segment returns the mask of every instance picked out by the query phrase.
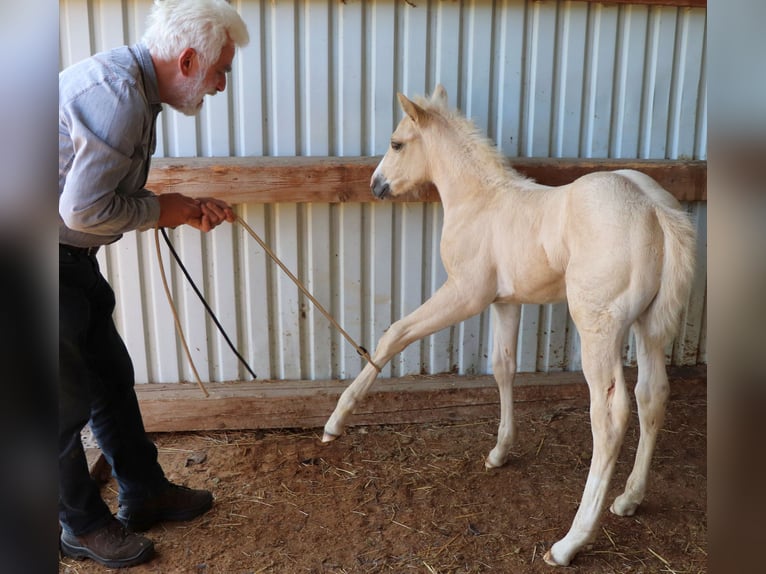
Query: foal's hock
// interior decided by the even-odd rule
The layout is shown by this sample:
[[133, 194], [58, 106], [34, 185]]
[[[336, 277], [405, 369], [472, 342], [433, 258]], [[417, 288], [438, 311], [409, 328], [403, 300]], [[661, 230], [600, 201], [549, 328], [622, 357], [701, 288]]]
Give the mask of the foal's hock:
[[[631, 327], [637, 346], [638, 378], [635, 390], [640, 422], [640, 439], [634, 465], [623, 493], [615, 499], [609, 510], [621, 516], [631, 516], [644, 498], [650, 461], [663, 419], [668, 392], [664, 347], [674, 336], [679, 317], [687, 301], [694, 272], [695, 232], [678, 201], [648, 176], [633, 170], [591, 173], [559, 188], [537, 184], [508, 167], [495, 148], [459, 113], [448, 108], [445, 89], [438, 85], [430, 99], [409, 100], [399, 93], [398, 99], [405, 114], [391, 137], [390, 147], [371, 177], [372, 194], [380, 198], [399, 196], [430, 182], [439, 190], [444, 212], [440, 252], [448, 278], [432, 297], [412, 313], [394, 323], [381, 337], [372, 359], [380, 367], [411, 343], [492, 307], [494, 330], [492, 366], [499, 389], [501, 411], [497, 442], [485, 460], [488, 468], [505, 464], [514, 439], [512, 392], [521, 304], [566, 301], [581, 338], [582, 368], [590, 390], [593, 455], [581, 502], [568, 533], [547, 551], [544, 559], [551, 565], [565, 565], [596, 536], [606, 493], [623, 440], [629, 413], [629, 398], [623, 373], [621, 345]], [[348, 416], [365, 396], [379, 373], [369, 363], [342, 395], [324, 430], [325, 443], [342, 434]]]

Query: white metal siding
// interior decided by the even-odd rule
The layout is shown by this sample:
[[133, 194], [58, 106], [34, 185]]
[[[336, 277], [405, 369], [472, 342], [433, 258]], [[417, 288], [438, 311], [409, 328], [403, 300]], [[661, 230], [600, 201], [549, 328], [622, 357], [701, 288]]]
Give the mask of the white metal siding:
[[[233, 1], [248, 24], [252, 43], [237, 53], [227, 91], [207, 100], [199, 118], [189, 118], [167, 108], [158, 125], [158, 157], [295, 155], [334, 156], [381, 155], [400, 115], [395, 93], [428, 93], [438, 81], [444, 84], [451, 99], [509, 156], [706, 159], [706, 10], [699, 9], [575, 2], [504, 0], [480, 2], [444, 1], [275, 0], [263, 2]], [[372, 350], [378, 337], [392, 321], [418, 307], [445, 279], [438, 248], [442, 214], [440, 204], [405, 203], [241, 205], [238, 210], [358, 342]], [[243, 230], [225, 225], [206, 236], [188, 228], [170, 232], [173, 242], [230, 336], [260, 378], [313, 379], [355, 377], [363, 363], [350, 346], [311, 305]], [[117, 294], [116, 320], [134, 359], [137, 382], [174, 382], [194, 378], [177, 339], [159, 275], [152, 233], [130, 233], [98, 256]], [[61, 67], [99, 51], [139, 40], [152, 0], [62, 0], [60, 4]], [[451, 371], [470, 373], [491, 373], [491, 326], [487, 312], [410, 346], [384, 368], [384, 376]], [[579, 339], [564, 304], [524, 307], [519, 345], [519, 366], [522, 371], [580, 370]], [[163, 255], [194, 360], [205, 381], [238, 380], [250, 378], [223, 341], [163, 245]], [[699, 270], [680, 335], [667, 354], [674, 364], [706, 363], [706, 203], [688, 205], [699, 232]], [[626, 341], [626, 363], [635, 361], [631, 341]]]

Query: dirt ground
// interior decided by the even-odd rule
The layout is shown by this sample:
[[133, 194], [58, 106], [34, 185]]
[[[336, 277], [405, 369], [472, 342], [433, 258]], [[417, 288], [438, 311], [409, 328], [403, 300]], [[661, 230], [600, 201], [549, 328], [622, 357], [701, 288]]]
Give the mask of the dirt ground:
[[[541, 560], [545, 550], [568, 530], [582, 493], [592, 449], [586, 401], [554, 401], [517, 405], [518, 437], [511, 461], [502, 469], [485, 471], [483, 460], [494, 444], [497, 419], [436, 424], [357, 427], [327, 446], [320, 442], [321, 429], [266, 431], [154, 434], [164, 469], [172, 481], [210, 490], [216, 495], [213, 510], [192, 522], [158, 524], [146, 534], [156, 542], [157, 558], [130, 571], [137, 573], [243, 574], [248, 573], [519, 573], [556, 572]], [[606, 511], [598, 539], [564, 571], [604, 573], [698, 573], [707, 571], [706, 463], [706, 390], [704, 380], [691, 383], [673, 381], [667, 420], [658, 443], [647, 499], [633, 518], [619, 518]], [[620, 493], [630, 469], [637, 445], [638, 427], [634, 412], [610, 490], [609, 502]], [[83, 574], [106, 571], [93, 562], [61, 558], [59, 574]], [[103, 488], [105, 498], [116, 511], [116, 487], [112, 478]]]

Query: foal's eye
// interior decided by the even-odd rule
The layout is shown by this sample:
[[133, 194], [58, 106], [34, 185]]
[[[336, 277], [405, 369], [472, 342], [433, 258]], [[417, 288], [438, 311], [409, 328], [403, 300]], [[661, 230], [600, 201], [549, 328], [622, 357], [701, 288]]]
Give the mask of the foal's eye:
[[403, 144], [401, 142], [395, 141], [391, 141], [391, 149], [395, 151], [399, 151], [403, 148]]

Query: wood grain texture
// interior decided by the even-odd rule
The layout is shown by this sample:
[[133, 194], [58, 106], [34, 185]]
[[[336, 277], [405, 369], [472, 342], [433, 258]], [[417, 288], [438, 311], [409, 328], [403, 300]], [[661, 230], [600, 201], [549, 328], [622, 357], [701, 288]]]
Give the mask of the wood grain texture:
[[[376, 201], [369, 189], [370, 177], [381, 157], [249, 157], [245, 158], [159, 158], [154, 160], [146, 187], [157, 193], [179, 192], [194, 197], [216, 197], [232, 204], [253, 203], [331, 203]], [[509, 162], [517, 171], [545, 185], [562, 185], [592, 171], [624, 169], [636, 169], [650, 175], [681, 201], [707, 201], [707, 161], [526, 158], [515, 158]], [[402, 197], [394, 201], [439, 201], [438, 192], [430, 185], [415, 196]]]
[[[334, 408], [340, 394], [351, 381], [304, 381], [261, 381], [207, 384], [208, 398], [193, 384], [139, 384], [136, 388], [145, 426], [149, 432], [236, 429], [277, 428], [321, 428]], [[445, 374], [430, 376], [413, 376], [378, 380], [369, 395], [359, 406], [349, 421], [350, 425], [417, 423], [474, 419], [499, 416], [498, 390], [492, 376], [471, 377]], [[518, 373], [514, 387], [514, 404], [519, 405], [529, 401], [563, 400], [587, 404], [588, 389], [581, 372], [559, 372], [555, 373]], [[702, 365], [694, 367], [669, 368], [670, 385], [693, 384], [704, 387], [707, 369]], [[635, 384], [637, 369], [627, 368], [624, 376], [631, 387]]]
[[622, 4], [643, 5], [672, 6], [677, 7], [702, 8], [707, 8], [707, 0], [602, 0], [574, 0], [577, 1], [582, 1], [592, 3], [600, 3], [606, 5]]

